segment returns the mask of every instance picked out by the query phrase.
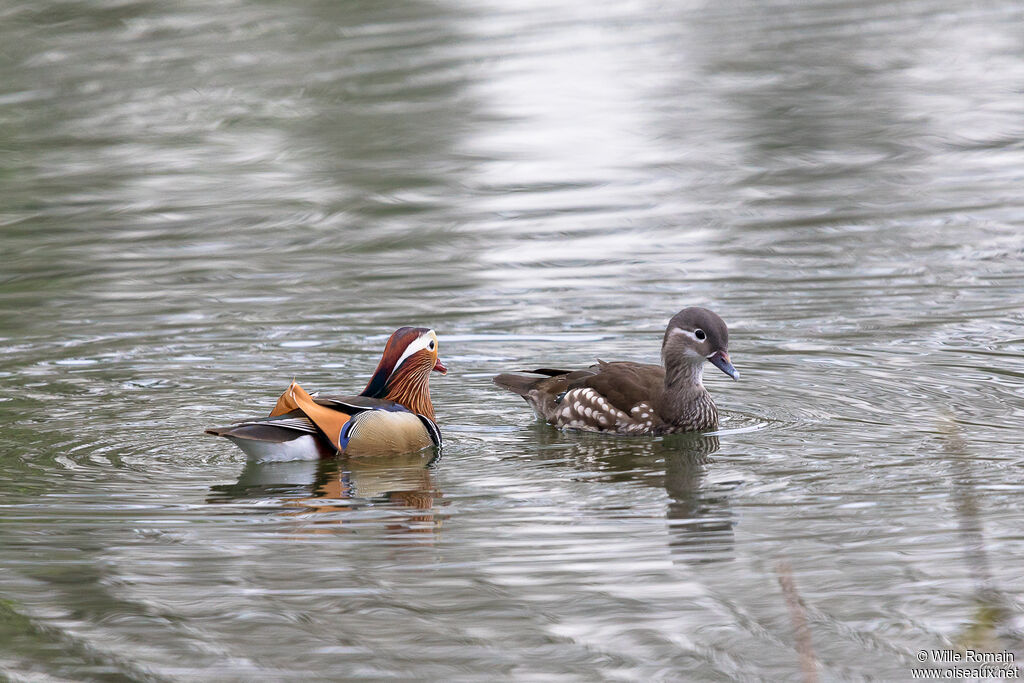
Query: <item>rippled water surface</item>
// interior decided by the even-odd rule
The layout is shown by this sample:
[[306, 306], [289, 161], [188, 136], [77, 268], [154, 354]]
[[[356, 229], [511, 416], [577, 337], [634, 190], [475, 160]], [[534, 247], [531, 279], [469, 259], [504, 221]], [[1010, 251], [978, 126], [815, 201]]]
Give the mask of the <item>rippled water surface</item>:
[[[800, 680], [814, 669], [826, 680], [908, 680], [920, 649], [969, 647], [1024, 656], [1024, 60], [1024, 9], [1016, 2], [414, 2], [110, 2], [7, 2], [0, 12], [0, 675], [17, 680], [307, 680], [398, 677], [443, 680]], [[582, 366], [596, 357], [656, 362], [664, 321], [684, 305], [708, 305], [728, 321], [739, 383], [711, 369], [705, 380], [724, 416], [719, 436], [630, 439], [561, 434], [535, 421], [523, 401], [490, 385], [494, 372], [526, 366]], [[202, 428], [264, 413], [293, 376], [309, 389], [360, 390], [390, 332], [403, 323], [435, 327], [450, 373], [431, 384], [446, 444], [441, 456], [256, 465]]]

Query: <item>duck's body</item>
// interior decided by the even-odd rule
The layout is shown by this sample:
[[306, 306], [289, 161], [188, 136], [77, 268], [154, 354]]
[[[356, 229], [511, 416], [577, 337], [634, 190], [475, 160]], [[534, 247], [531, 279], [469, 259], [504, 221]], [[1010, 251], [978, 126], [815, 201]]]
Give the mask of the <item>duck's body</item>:
[[415, 413], [394, 402], [357, 396], [310, 396], [315, 404], [338, 415], [327, 414], [327, 418], [338, 421], [338, 444], [333, 443], [321, 428], [300, 409], [269, 417], [241, 422], [228, 427], [207, 429], [206, 433], [229, 438], [253, 459], [265, 462], [310, 459], [332, 456], [340, 452], [349, 455], [387, 455], [413, 452], [432, 446], [441, 446], [441, 434], [435, 422], [424, 415]]
[[714, 402], [702, 383], [703, 365], [707, 359], [735, 379], [738, 375], [727, 354], [728, 332], [724, 322], [712, 312], [702, 308], [688, 308], [673, 317], [666, 331], [662, 348], [663, 366], [630, 362], [602, 362], [581, 370], [538, 369], [522, 374], [503, 374], [493, 378], [496, 384], [523, 397], [539, 417], [558, 428], [629, 435], [653, 435], [714, 429], [718, 423], [718, 413]]
[[437, 357], [437, 339], [433, 331], [423, 328], [400, 328], [391, 337], [376, 371], [364, 390], [359, 396], [310, 395], [293, 382], [280, 398], [268, 417], [244, 421], [227, 427], [207, 429], [207, 433], [228, 438], [241, 448], [252, 460], [273, 461], [320, 458], [342, 453], [349, 455], [382, 455], [406, 453], [441, 444], [440, 431], [436, 425], [428, 385], [429, 373], [434, 370], [445, 373], [446, 369]]

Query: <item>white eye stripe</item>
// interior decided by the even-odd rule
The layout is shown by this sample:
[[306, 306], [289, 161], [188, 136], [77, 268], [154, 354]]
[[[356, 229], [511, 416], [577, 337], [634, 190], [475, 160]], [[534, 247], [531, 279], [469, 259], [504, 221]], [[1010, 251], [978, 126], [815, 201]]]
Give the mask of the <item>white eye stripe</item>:
[[680, 328], [673, 328], [672, 334], [676, 334], [684, 336], [689, 339], [693, 340], [694, 342], [699, 343], [700, 341], [694, 333]]
[[433, 330], [429, 330], [412, 342], [405, 350], [396, 363], [391, 374], [393, 375], [403, 363], [407, 359], [412, 355], [419, 351], [428, 349], [434, 342], [434, 335]]

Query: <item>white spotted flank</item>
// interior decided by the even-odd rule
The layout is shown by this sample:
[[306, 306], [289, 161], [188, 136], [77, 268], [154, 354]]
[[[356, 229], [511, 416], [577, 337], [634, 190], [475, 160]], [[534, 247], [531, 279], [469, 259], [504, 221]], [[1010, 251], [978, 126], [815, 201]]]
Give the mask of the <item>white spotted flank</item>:
[[612, 405], [607, 399], [592, 388], [582, 388], [567, 391], [559, 403], [555, 413], [553, 422], [559, 427], [565, 429], [578, 429], [592, 431], [606, 431], [627, 434], [648, 433], [654, 425], [654, 411], [648, 403], [637, 404], [628, 414]]

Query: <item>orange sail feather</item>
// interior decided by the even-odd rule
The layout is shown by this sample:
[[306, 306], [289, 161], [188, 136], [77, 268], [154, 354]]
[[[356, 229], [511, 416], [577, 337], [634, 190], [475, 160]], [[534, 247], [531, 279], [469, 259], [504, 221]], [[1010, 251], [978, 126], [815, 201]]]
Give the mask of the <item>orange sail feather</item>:
[[311, 420], [312, 420], [338, 450], [342, 449], [340, 442], [340, 433], [343, 426], [350, 419], [350, 415], [317, 404], [308, 393], [293, 381], [279, 400], [279, 404], [284, 400], [295, 405], [300, 410]]

